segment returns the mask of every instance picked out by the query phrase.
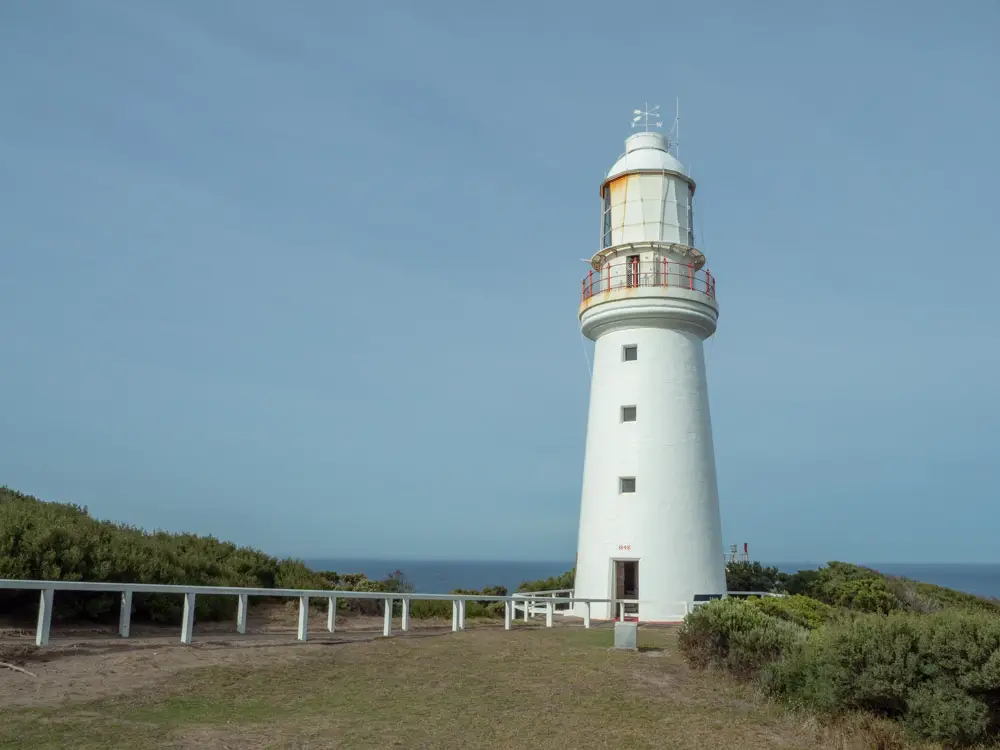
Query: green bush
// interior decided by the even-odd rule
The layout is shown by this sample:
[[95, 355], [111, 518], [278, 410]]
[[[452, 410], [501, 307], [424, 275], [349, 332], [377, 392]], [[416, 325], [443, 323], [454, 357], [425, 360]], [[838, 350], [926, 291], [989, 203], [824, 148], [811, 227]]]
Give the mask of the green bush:
[[[48, 503], [4, 487], [0, 489], [0, 578], [110, 582], [330, 589], [329, 581], [297, 560], [278, 560], [259, 551], [209, 537], [190, 534], [149, 533], [135, 527], [93, 519], [82, 506]], [[113, 620], [118, 614], [120, 595], [83, 592], [61, 592], [55, 597], [53, 617], [57, 620]], [[182, 599], [179, 595], [134, 594], [132, 615], [137, 619], [155, 622], [176, 623], [181, 619]], [[235, 617], [236, 597], [199, 596], [196, 600], [196, 619], [207, 620]], [[1, 591], [0, 611], [30, 618], [37, 610], [37, 592]]]
[[[466, 615], [470, 617], [504, 617], [505, 603], [501, 601], [490, 601], [466, 601]], [[502, 586], [493, 586], [478, 590], [455, 589], [450, 593], [465, 595], [499, 596], [504, 597], [508, 595], [507, 588]]]
[[916, 736], [954, 746], [986, 741], [997, 734], [1000, 703], [1000, 619], [987, 614], [953, 610], [930, 614], [899, 613], [887, 616], [868, 615], [820, 627], [792, 657], [772, 665], [767, 671], [766, 685], [776, 695], [804, 706], [836, 714], [860, 709], [901, 720]]
[[696, 668], [717, 667], [726, 669], [741, 679], [749, 679], [757, 676], [764, 667], [795, 648], [805, 640], [807, 632], [805, 628], [766, 613], [749, 601], [732, 598], [725, 598], [702, 605], [687, 615], [679, 632], [679, 647], [691, 666]]
[[859, 612], [886, 614], [903, 608], [902, 604], [889, 588], [887, 582], [882, 578], [852, 579], [829, 584], [824, 591], [824, 598], [832, 605]]
[[876, 571], [859, 566], [840, 562], [832, 562], [816, 571], [802, 571], [790, 576], [783, 576], [782, 587], [789, 593], [808, 596], [835, 607], [839, 607], [858, 612], [887, 613], [907, 608], [906, 603], [899, 598], [890, 586], [887, 578]]
[[[83, 507], [45, 502], [4, 487], [0, 489], [0, 578], [76, 581], [235, 586], [245, 587], [409, 593], [414, 590], [401, 571], [390, 572], [383, 581], [366, 578], [365, 574], [310, 570], [301, 560], [273, 558], [259, 551], [209, 537], [190, 534], [150, 533], [126, 525], [94, 520]], [[113, 621], [118, 616], [120, 596], [116, 593], [60, 592], [53, 602], [55, 620]], [[178, 595], [136, 593], [133, 598], [134, 619], [165, 623], [179, 623], [184, 600]], [[195, 600], [198, 621], [235, 618], [237, 597], [200, 595]], [[29, 618], [37, 612], [37, 592], [0, 591], [0, 611]], [[338, 598], [338, 611], [367, 615], [383, 615], [384, 599], [352, 599]], [[414, 601], [411, 606], [412, 617], [451, 617], [450, 601]], [[503, 616], [503, 602], [469, 601], [465, 610], [468, 617]], [[506, 597], [505, 587], [488, 587], [482, 590], [452, 592]]]
[[803, 570], [791, 575], [783, 575], [779, 585], [786, 593], [805, 595], [837, 607], [842, 607], [856, 612], [887, 613], [898, 611], [928, 613], [955, 608], [1000, 614], [1000, 602], [930, 584], [910, 580], [902, 577], [885, 575], [869, 568], [836, 561], [815, 570]]
[[452, 602], [444, 600], [411, 600], [410, 607], [410, 616], [416, 619], [428, 619], [439, 618], [450, 619], [452, 616]]
[[779, 588], [782, 575], [776, 567], [763, 567], [760, 562], [731, 562], [726, 565], [726, 580], [727, 590], [731, 592], [744, 592], [757, 591], [772, 592]]
[[[418, 619], [441, 618], [450, 618], [452, 614], [452, 602], [447, 600], [412, 600], [410, 608], [411, 616]], [[503, 617], [505, 610], [505, 602], [466, 600], [466, 617], [471, 618], [486, 618]], [[456, 589], [452, 590], [451, 594], [468, 595], [497, 596], [507, 596], [507, 588], [502, 586], [494, 586], [478, 590]]]
[[575, 584], [575, 567], [569, 571], [558, 576], [548, 578], [534, 581], [528, 581], [522, 582], [518, 588], [518, 592], [529, 592], [573, 589]]
[[906, 610], [925, 613], [940, 611], [944, 609], [960, 609], [983, 612], [995, 615], [1000, 614], [1000, 603], [995, 599], [989, 599], [931, 584], [916, 581], [896, 576], [886, 576], [885, 580], [888, 588]]
[[801, 570], [794, 574], [785, 574], [780, 577], [780, 587], [787, 593], [793, 595], [800, 595], [815, 596], [814, 585], [821, 576], [820, 570]]
[[752, 598], [747, 600], [749, 605], [767, 614], [792, 623], [812, 631], [837, 616], [837, 610], [833, 607], [813, 598], [801, 595], [791, 595], [793, 596]]

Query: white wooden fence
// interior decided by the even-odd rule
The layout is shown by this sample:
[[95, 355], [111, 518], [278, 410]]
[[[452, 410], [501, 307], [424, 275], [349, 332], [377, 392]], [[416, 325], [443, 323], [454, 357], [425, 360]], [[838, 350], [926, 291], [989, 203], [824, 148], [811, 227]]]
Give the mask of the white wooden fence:
[[574, 589], [560, 589], [553, 590], [526, 592], [516, 592], [510, 597], [514, 600], [515, 614], [521, 613], [525, 622], [535, 614], [548, 614], [548, 599], [556, 599], [553, 604], [554, 614], [574, 614], [572, 603], [577, 600], [573, 600]]
[[[512, 597], [515, 603], [515, 613], [523, 615], [524, 620], [528, 621], [529, 617], [540, 613], [547, 614], [550, 598], [554, 600], [555, 613], [572, 616], [576, 614], [572, 603], [580, 600], [574, 599], [574, 589], [560, 589], [532, 592], [516, 592]], [[621, 621], [628, 619], [638, 620], [642, 604], [657, 604], [656, 609], [662, 610], [661, 603], [647, 600], [621, 598], [609, 600], [591, 600], [611, 603], [614, 618]], [[659, 621], [671, 623], [681, 621], [693, 610], [709, 602], [705, 601], [681, 601], [672, 603], [673, 614]], [[728, 592], [725, 596], [744, 598], [753, 596], [760, 597], [781, 597], [785, 594], [760, 591], [748, 591], [746, 592]], [[634, 605], [634, 611], [627, 611], [628, 606]], [[534, 597], [545, 597], [540, 600]]]
[[249, 596], [297, 598], [299, 602], [297, 636], [300, 641], [307, 640], [309, 606], [310, 599], [326, 600], [328, 604], [327, 631], [335, 633], [337, 599], [371, 599], [384, 601], [383, 636], [392, 635], [393, 604], [400, 600], [402, 607], [401, 630], [410, 630], [410, 603], [415, 600], [452, 601], [452, 631], [465, 630], [467, 601], [505, 602], [504, 626], [510, 630], [516, 602], [523, 605], [527, 621], [529, 613], [537, 613], [539, 605], [544, 607], [547, 627], [552, 627], [556, 604], [584, 604], [583, 624], [586, 629], [591, 626], [590, 609], [593, 603], [609, 603], [610, 600], [590, 599], [575, 599], [570, 596], [546, 596], [546, 592], [500, 596], [372, 592], [143, 584], [52, 581], [0, 579], [0, 590], [38, 590], [40, 597], [35, 643], [41, 647], [49, 642], [54, 594], [59, 591], [113, 592], [121, 595], [119, 636], [129, 637], [133, 593], [174, 594], [184, 596], [181, 634], [181, 643], [192, 643], [196, 595], [238, 596], [237, 633], [245, 634]]

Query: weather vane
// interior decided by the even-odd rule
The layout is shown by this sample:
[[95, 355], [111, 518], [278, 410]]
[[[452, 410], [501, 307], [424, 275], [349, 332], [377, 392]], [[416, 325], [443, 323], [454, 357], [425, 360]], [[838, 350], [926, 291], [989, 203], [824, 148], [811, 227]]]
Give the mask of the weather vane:
[[660, 118], [660, 106], [656, 105], [651, 108], [648, 106], [648, 102], [644, 102], [644, 107], [642, 110], [638, 109], [633, 110], [633, 116], [631, 126], [634, 129], [641, 121], [647, 133], [651, 125], [659, 129], [664, 124]]

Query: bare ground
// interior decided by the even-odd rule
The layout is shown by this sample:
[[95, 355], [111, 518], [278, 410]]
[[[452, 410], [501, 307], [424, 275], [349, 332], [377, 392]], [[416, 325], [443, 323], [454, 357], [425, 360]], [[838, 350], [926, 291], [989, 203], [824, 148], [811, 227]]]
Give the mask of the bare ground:
[[178, 630], [135, 629], [129, 641], [108, 637], [108, 632], [57, 632], [51, 646], [37, 651], [26, 634], [0, 636], [0, 660], [21, 664], [37, 677], [0, 669], [0, 748], [107, 748], [111, 747], [232, 748], [509, 748], [560, 745], [588, 748], [813, 748], [843, 750], [908, 747], [894, 727], [863, 719], [828, 724], [782, 709], [720, 675], [689, 671], [676, 650], [675, 628], [640, 628], [641, 652], [612, 651], [609, 627], [587, 630], [568, 624], [551, 629], [520, 623], [509, 633], [497, 622], [472, 623], [466, 632], [452, 634], [449, 622], [416, 622], [412, 634], [381, 638], [381, 618], [341, 618], [336, 634], [325, 633], [325, 618], [316, 615], [307, 644], [294, 641], [294, 613], [290, 610], [257, 614], [246, 637], [233, 634], [231, 625], [198, 628], [195, 645], [180, 645]]
[[[180, 644], [180, 627], [132, 624], [128, 640], [119, 637], [115, 626], [53, 626], [49, 645], [41, 649], [34, 644], [34, 630], [25, 628], [0, 628], [0, 661], [29, 670], [35, 676], [34, 680], [0, 667], [0, 705], [7, 707], [49, 707], [63, 703], [126, 695], [149, 687], [187, 669], [216, 666], [259, 666], [294, 663], [332, 645], [382, 638], [383, 617], [338, 616], [334, 634], [326, 630], [326, 612], [310, 611], [309, 640], [305, 643], [297, 642], [297, 604], [289, 603], [252, 608], [248, 615], [246, 635], [235, 634], [235, 623], [196, 623], [192, 645]], [[411, 620], [411, 633], [402, 635], [400, 618], [394, 619], [394, 637], [424, 637], [452, 632], [450, 619]], [[468, 627], [502, 628], [502, 621], [469, 621]]]

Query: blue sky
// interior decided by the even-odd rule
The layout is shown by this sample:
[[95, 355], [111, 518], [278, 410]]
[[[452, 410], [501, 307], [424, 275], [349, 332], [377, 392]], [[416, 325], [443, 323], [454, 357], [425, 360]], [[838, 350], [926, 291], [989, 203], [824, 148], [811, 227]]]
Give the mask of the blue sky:
[[0, 377], [0, 482], [47, 499], [87, 504], [95, 515], [149, 527], [210, 533], [277, 553], [314, 557], [573, 559], [575, 549], [589, 378], [576, 316], [580, 276], [599, 239], [601, 175], [620, 153], [633, 106], [682, 101], [682, 158], [698, 182], [696, 220], [723, 307], [719, 332], [707, 350], [725, 537], [767, 560], [1000, 561], [1000, 394], [998, 204], [1000, 89], [1000, 5], [982, 0], [946, 6], [919, 2], [630, 3], [627, 13], [598, 2], [408, 3], [130, 1], [46, 4], [22, 0], [0, 4], [0, 331], [6, 354]]

